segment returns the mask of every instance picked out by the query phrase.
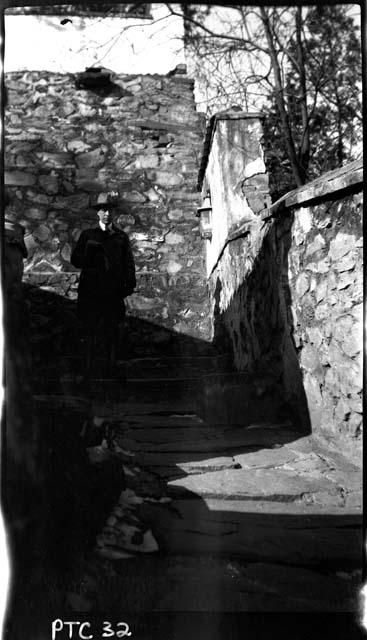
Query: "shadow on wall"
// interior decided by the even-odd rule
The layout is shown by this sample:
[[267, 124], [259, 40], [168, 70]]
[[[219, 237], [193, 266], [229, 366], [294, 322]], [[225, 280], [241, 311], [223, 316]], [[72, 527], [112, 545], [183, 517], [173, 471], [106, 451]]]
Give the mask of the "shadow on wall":
[[[215, 337], [215, 344], [177, 332], [133, 315], [127, 311], [126, 321], [121, 328], [118, 359], [125, 361], [136, 358], [178, 358], [222, 355], [220, 368], [214, 364], [210, 369], [199, 371], [200, 383], [190, 394], [195, 394], [199, 412], [211, 424], [235, 424], [245, 426], [252, 422], [271, 421], [275, 422], [290, 418], [289, 407], [281, 394], [281, 386], [278, 380], [274, 385], [274, 372], [257, 370], [243, 373], [236, 372], [229, 361], [231, 346], [225, 330]], [[31, 310], [32, 377], [37, 381], [37, 387], [45, 392], [55, 391], [70, 394], [75, 393], [75, 374], [82, 374], [82, 358], [84, 354], [83, 337], [76, 313], [76, 302], [57, 294], [26, 284], [26, 296]], [[92, 378], [103, 379], [107, 373], [107, 361], [103, 350], [104, 346], [102, 337], [99, 345], [100, 357], [95, 360]], [[187, 377], [190, 366], [174, 373], [183, 378]], [[295, 429], [300, 432], [304, 429], [304, 424], [295, 423]], [[120, 379], [124, 376], [126, 365], [119, 368]]]
[[[291, 290], [288, 279], [288, 254], [291, 243], [292, 217], [288, 215], [271, 222], [267, 231], [263, 234], [260, 248], [256, 250], [256, 243], [249, 234], [231, 242], [212, 276], [213, 324], [213, 345], [221, 351], [222, 345], [230, 353], [236, 370], [248, 375], [260, 391], [263, 387], [271, 393], [275, 404], [289, 413], [295, 427], [308, 433], [311, 431], [310, 418], [295, 343], [293, 337], [294, 331]], [[223, 294], [230, 301], [223, 310]], [[239, 274], [245, 274], [240, 282]]]
[[[80, 364], [79, 359], [83, 354], [83, 339], [82, 328], [78, 319], [76, 301], [63, 296], [29, 284], [24, 284], [23, 289], [29, 316], [30, 326], [30, 339], [33, 373], [38, 378], [42, 377], [42, 372], [60, 375], [60, 365], [65, 366], [75, 373]], [[123, 359], [144, 357], [216, 355], [217, 351], [210, 342], [179, 333], [144, 319], [134, 316], [129, 310], [129, 298], [126, 299], [127, 313], [124, 325], [120, 333], [119, 358]]]

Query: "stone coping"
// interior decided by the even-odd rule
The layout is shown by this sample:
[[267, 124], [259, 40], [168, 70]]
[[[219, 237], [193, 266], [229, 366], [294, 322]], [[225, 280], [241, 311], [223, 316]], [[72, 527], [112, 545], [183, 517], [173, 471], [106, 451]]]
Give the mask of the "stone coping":
[[315, 203], [318, 200], [347, 189], [354, 187], [358, 189], [363, 187], [363, 160], [360, 159], [334, 170], [328, 172], [310, 182], [287, 193], [262, 213], [262, 219], [266, 219], [283, 210], [291, 207], [304, 205], [309, 202]]
[[[292, 207], [303, 206], [310, 201], [315, 205], [315, 201], [324, 199], [324, 198], [351, 188], [358, 190], [362, 190], [363, 186], [363, 160], [360, 159], [336, 169], [326, 173], [310, 182], [298, 188], [287, 193], [268, 208], [264, 209], [259, 218], [265, 223], [277, 217]], [[247, 219], [234, 228], [230, 229], [221, 249], [218, 254], [218, 257], [208, 277], [209, 280], [220, 260], [227, 245], [231, 242], [250, 233], [251, 226], [257, 218], [252, 219]]]
[[229, 109], [215, 114], [210, 119], [206, 131], [204, 141], [203, 152], [198, 177], [197, 190], [201, 191], [212, 143], [218, 121], [223, 120], [257, 119], [264, 119], [265, 115], [261, 112], [248, 112], [233, 110]]
[[[195, 79], [187, 75], [187, 71], [180, 70], [180, 64], [166, 73], [135, 73], [131, 74], [127, 72], [118, 72], [110, 71], [116, 79], [124, 79], [128, 82], [141, 78], [166, 79], [171, 80], [176, 83], [180, 82], [194, 85]], [[6, 71], [4, 74], [5, 84], [7, 80], [19, 79], [22, 76], [22, 82], [28, 82], [24, 78], [25, 75], [36, 75], [42, 78], [50, 78], [53, 84], [55, 82], [62, 84], [69, 79], [73, 80], [78, 72], [63, 71], [52, 71], [41, 69], [34, 69], [22, 69]], [[41, 6], [40, 0], [37, 0], [37, 6]], [[46, 0], [49, 6], [51, 0]], [[19, 0], [12, 0], [14, 2]], [[83, 91], [90, 91], [86, 89]]]

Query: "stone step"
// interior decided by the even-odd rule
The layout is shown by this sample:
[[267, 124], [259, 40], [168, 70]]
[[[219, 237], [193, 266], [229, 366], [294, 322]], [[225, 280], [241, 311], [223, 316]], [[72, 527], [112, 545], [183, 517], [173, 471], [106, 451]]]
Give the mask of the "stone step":
[[205, 355], [178, 355], [154, 357], [131, 358], [125, 361], [128, 363], [135, 364], [144, 363], [153, 365], [168, 364], [200, 364], [222, 362], [224, 363], [228, 362], [229, 356], [226, 354], [219, 354], [215, 355], [211, 354]]
[[[137, 439], [143, 439], [153, 433], [161, 431], [163, 434], [168, 431], [175, 433], [177, 439], [177, 428], [181, 434], [181, 429], [188, 428], [195, 430], [203, 427], [204, 423], [202, 419], [194, 413], [178, 413], [170, 412], [162, 413], [148, 413], [142, 414], [136, 413], [127, 413], [121, 421], [124, 428], [132, 429], [134, 433], [138, 435]], [[118, 423], [118, 417], [114, 421]]]
[[[137, 359], [117, 362], [116, 379], [125, 379], [129, 381], [146, 380], [182, 381], [203, 378], [211, 374], [223, 374], [227, 376], [225, 360], [208, 357], [196, 358], [192, 357], [185, 360], [178, 358], [172, 358], [171, 362], [158, 358]], [[39, 369], [37, 378], [41, 380], [45, 377], [56, 382], [61, 378], [74, 384], [76, 376], [81, 374], [83, 367], [83, 357], [69, 357]], [[94, 379], [104, 379], [103, 372], [108, 372], [108, 361], [104, 359], [98, 359], [95, 369]]]
[[229, 368], [228, 359], [206, 356], [201, 357], [173, 358], [169, 359], [157, 358], [128, 360], [124, 362], [119, 363], [128, 378], [147, 377], [173, 377], [177, 378], [184, 377], [196, 377], [205, 374], [224, 372]]
[[344, 502], [342, 487], [324, 477], [313, 478], [298, 475], [291, 471], [280, 469], [227, 469], [220, 471], [216, 471], [179, 478], [168, 482], [168, 492], [172, 495], [184, 496], [190, 497], [194, 494], [202, 498], [230, 499], [248, 501], [305, 502], [317, 502], [321, 504], [331, 504], [343, 506]]
[[[103, 386], [108, 386], [111, 388], [118, 388], [123, 392], [127, 385], [144, 391], [145, 388], [152, 389], [159, 389], [163, 386], [169, 388], [175, 389], [176, 387], [189, 386], [195, 386], [198, 379], [202, 379], [200, 375], [184, 376], [181, 375], [176, 377], [167, 376], [135, 378], [131, 377], [120, 377], [122, 378], [104, 376], [92, 377], [90, 380], [90, 386], [100, 388]], [[50, 377], [48, 382], [56, 384], [61, 382], [65, 384], [75, 385], [79, 385], [78, 376], [72, 375], [62, 375], [54, 378]], [[43, 379], [38, 379], [40, 383]]]
[[167, 460], [167, 466], [162, 466], [162, 460], [160, 465], [149, 464], [146, 468], [149, 469], [159, 475], [160, 477], [168, 482], [175, 479], [184, 477], [188, 475], [206, 473], [210, 471], [220, 471], [226, 469], [234, 469], [238, 468], [238, 464], [233, 456], [219, 455], [206, 459], [202, 459], [202, 456], [192, 456], [195, 458], [186, 463], [179, 460], [174, 464], [171, 458]]
[[84, 413], [86, 415], [90, 413], [97, 416], [104, 417], [111, 420], [122, 420], [127, 416], [166, 416], [179, 415], [184, 417], [189, 416], [191, 417], [196, 416], [196, 403], [188, 400], [175, 399], [166, 400], [158, 402], [150, 402], [140, 398], [140, 401], [131, 401], [127, 400], [118, 402], [101, 400], [94, 394], [69, 394], [59, 393], [55, 394], [49, 393], [35, 393], [33, 399], [36, 405], [43, 406], [47, 406], [56, 410], [60, 409], [70, 409], [71, 411]]
[[[217, 355], [209, 354], [207, 355], [186, 355], [166, 356], [130, 357], [117, 361], [117, 367], [126, 369], [130, 372], [136, 371], [153, 372], [167, 369], [170, 370], [190, 369], [207, 371], [211, 372], [214, 368], [214, 372], [222, 370], [227, 370], [229, 363], [229, 355]], [[55, 370], [65, 369], [70, 370], [77, 370], [83, 361], [82, 354], [78, 355], [72, 354], [58, 359], [53, 365]], [[97, 358], [96, 363], [97, 367], [107, 364], [107, 358]], [[51, 371], [53, 367], [49, 364]]]
[[170, 418], [174, 416], [178, 419], [199, 420], [201, 422], [196, 413], [196, 403], [187, 401], [167, 399], [159, 402], [146, 402], [142, 399], [138, 402], [128, 400], [117, 402], [112, 402], [107, 405], [96, 400], [92, 400], [92, 410], [96, 415], [103, 416], [111, 420], [119, 420], [128, 417], [134, 420], [150, 420]]
[[[177, 430], [176, 436], [172, 434], [171, 442], [165, 442], [163, 438], [154, 440], [154, 434], [151, 432], [151, 441], [146, 440], [142, 442], [140, 438], [134, 441], [134, 433], [129, 439], [129, 445], [140, 452], [143, 458], [145, 453], [166, 454], [180, 454], [181, 459], [191, 460], [191, 454], [201, 454], [202, 456], [223, 451], [242, 453], [238, 450], [277, 445], [291, 441], [297, 437], [297, 433], [291, 429], [289, 423], [275, 425], [262, 423], [262, 424], [230, 428], [225, 428], [221, 425], [216, 428], [212, 425], [201, 430], [201, 437], [197, 437], [194, 441], [185, 438], [181, 435], [181, 431]], [[122, 445], [128, 438], [125, 431], [121, 436]]]
[[169, 507], [146, 503], [139, 506], [139, 515], [150, 522], [161, 549], [168, 554], [182, 554], [240, 558], [247, 561], [280, 562], [289, 565], [318, 566], [334, 566], [338, 568], [359, 568], [363, 544], [362, 527], [362, 513], [351, 513], [339, 507], [319, 504], [265, 502], [260, 500], [256, 502], [214, 498], [194, 499], [175, 499]]
[[[351, 616], [354, 620], [358, 609], [361, 582], [360, 571], [340, 571], [336, 568], [322, 571], [317, 567], [288, 566], [273, 562], [246, 562], [234, 558], [187, 555], [175, 555], [165, 556], [160, 554], [130, 558], [119, 563], [99, 565], [98, 569], [90, 565], [79, 583], [90, 587], [90, 602], [95, 602], [94, 610], [107, 611], [111, 609], [111, 589], [100, 591], [97, 602], [93, 597], [93, 588], [100, 583], [113, 584], [113, 611], [136, 611], [136, 596], [144, 588], [138, 611], [133, 616], [130, 627], [139, 638], [146, 640], [151, 637], [151, 622], [163, 619], [167, 622], [161, 626], [154, 623], [154, 629], [160, 632], [153, 637], [197, 638], [216, 640], [229, 637], [238, 640], [243, 637], [258, 638], [273, 637], [272, 630], [280, 631], [289, 629], [288, 617], [278, 615], [273, 612], [307, 612], [307, 622], [304, 615], [293, 622], [291, 635], [285, 634], [286, 638], [301, 638], [296, 631], [308, 623], [308, 627], [301, 639], [314, 637], [314, 631], [320, 618], [313, 615], [318, 612], [336, 612], [336, 622], [340, 627], [340, 611], [354, 612]], [[228, 616], [227, 613], [255, 612], [241, 624], [236, 616]], [[342, 635], [332, 633], [332, 637], [355, 638], [355, 634], [343, 626]], [[330, 617], [323, 614], [326, 624], [321, 637], [326, 637], [330, 631]], [[148, 613], [149, 629], [146, 634], [147, 620], [142, 613]], [[81, 596], [75, 599], [78, 605], [85, 602]], [[250, 634], [242, 634], [245, 629], [250, 629]], [[137, 624], [143, 618], [142, 629]], [[269, 620], [264, 618], [273, 613]], [[178, 617], [182, 611], [184, 618]]]
[[[182, 556], [176, 555], [166, 560], [161, 568], [161, 580], [157, 580], [157, 597], [155, 611], [180, 612], [221, 612], [225, 613], [244, 612], [314, 612], [321, 611], [326, 612], [357, 611], [360, 580], [357, 575], [334, 571], [330, 574], [295, 566], [287, 566], [274, 563], [254, 562], [246, 564], [236, 559]], [[160, 586], [164, 579], [171, 586], [162, 593]], [[207, 617], [207, 631], [210, 624]], [[260, 635], [255, 637], [263, 637], [259, 629]]]
[[[272, 470], [275, 474], [282, 470], [292, 474], [297, 479], [328, 481], [331, 489], [338, 487], [337, 501], [339, 505], [342, 494], [346, 506], [361, 509], [361, 498], [362, 478], [361, 469], [343, 459], [338, 459], [311, 437], [296, 438], [294, 433], [291, 439], [280, 446], [281, 438], [275, 429], [277, 443], [273, 444], [270, 434], [271, 426], [267, 428], [269, 434], [265, 443], [257, 442], [249, 446], [235, 447], [232, 451], [227, 443], [227, 451], [197, 452], [158, 452], [160, 444], [156, 444], [156, 452], [142, 451], [139, 445], [139, 431], [134, 429], [126, 430], [131, 426], [127, 417], [126, 428], [122, 433], [122, 444], [126, 435], [128, 444], [135, 450], [136, 460], [168, 480], [184, 477], [193, 474], [200, 474], [227, 469], [236, 469], [253, 470], [257, 469]], [[200, 443], [200, 437], [203, 433], [206, 439], [215, 442], [218, 437], [230, 442], [231, 437], [245, 437], [254, 433], [253, 426], [224, 429], [220, 426], [215, 429], [202, 423], [197, 428], [193, 440]], [[164, 428], [158, 426], [156, 443], [164, 442]], [[335, 498], [334, 494], [325, 496], [326, 503], [331, 507]], [[174, 440], [174, 429], [169, 428], [167, 439]], [[154, 441], [153, 427], [145, 438]]]
[[[141, 464], [151, 468], [162, 477], [166, 479], [175, 479], [191, 474], [198, 474], [227, 469], [277, 468], [289, 464], [296, 474], [306, 470], [312, 473], [316, 471], [323, 473], [327, 472], [336, 475], [336, 480], [348, 487], [356, 490], [361, 484], [360, 472], [353, 467], [349, 467], [332, 471], [326, 463], [315, 454], [305, 451], [304, 439], [292, 440], [279, 447], [279, 443], [271, 449], [271, 440], [265, 444], [259, 444], [241, 448], [239, 453], [237, 447], [230, 456], [220, 452], [194, 453], [142, 453], [136, 445], [135, 450], [135, 455]], [[152, 416], [147, 415], [133, 416], [126, 415], [122, 423], [120, 435], [122, 446], [124, 442], [124, 437], [136, 444], [140, 441], [147, 442], [152, 441], [161, 442], [177, 440], [180, 435], [185, 439], [188, 434], [191, 440], [200, 440], [204, 434], [207, 439], [217, 438], [221, 433], [225, 436], [225, 429], [220, 425], [219, 427], [207, 426], [198, 416], [190, 416], [186, 425], [180, 426], [184, 419], [179, 415], [174, 417]], [[153, 424], [148, 428], [148, 420], [153, 420]], [[237, 431], [244, 428], [237, 427]], [[163, 423], [166, 418], [167, 424]], [[227, 431], [231, 432], [230, 426]]]
[[92, 378], [88, 386], [77, 382], [75, 376], [63, 376], [59, 379], [45, 378], [40, 379], [34, 378], [32, 385], [35, 393], [53, 395], [61, 394], [70, 395], [77, 393], [81, 395], [89, 394], [107, 402], [117, 401], [123, 398], [131, 401], [154, 402], [159, 403], [168, 399], [175, 401], [193, 398], [198, 387], [198, 378], [162, 378], [117, 380], [113, 378]]
[[201, 442], [205, 437], [209, 437], [210, 428], [208, 429], [202, 428], [200, 424], [185, 426], [178, 423], [172, 427], [166, 426], [165, 427], [155, 426], [149, 429], [145, 429], [143, 425], [137, 428], [135, 423], [131, 423], [128, 417], [120, 429], [120, 435], [122, 442], [126, 439], [133, 441], [138, 450], [148, 450], [152, 445], [159, 449], [163, 445], [176, 442], [179, 438], [185, 441], [197, 441]]

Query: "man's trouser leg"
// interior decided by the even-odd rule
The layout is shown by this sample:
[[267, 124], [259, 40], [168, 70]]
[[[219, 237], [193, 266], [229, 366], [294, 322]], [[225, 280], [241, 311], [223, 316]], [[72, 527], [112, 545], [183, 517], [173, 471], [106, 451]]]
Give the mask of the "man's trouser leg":
[[117, 359], [118, 342], [119, 332], [119, 328], [117, 324], [115, 324], [110, 328], [109, 345], [109, 362], [110, 372], [112, 373], [116, 367]]
[[85, 378], [90, 378], [95, 354], [95, 349], [96, 337], [94, 333], [87, 333], [85, 341], [85, 367], [84, 372]]

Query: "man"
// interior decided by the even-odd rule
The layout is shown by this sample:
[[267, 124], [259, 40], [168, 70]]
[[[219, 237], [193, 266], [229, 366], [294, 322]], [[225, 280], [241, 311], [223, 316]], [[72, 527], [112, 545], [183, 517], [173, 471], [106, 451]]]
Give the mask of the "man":
[[78, 314], [83, 325], [86, 338], [86, 365], [85, 374], [88, 379], [90, 374], [94, 355], [97, 335], [101, 333], [106, 342], [109, 353], [109, 359], [111, 371], [116, 363], [118, 339], [118, 325], [124, 319], [125, 313], [124, 298], [132, 294], [136, 285], [134, 260], [127, 234], [115, 226], [112, 221], [112, 212], [117, 206], [112, 194], [100, 194], [97, 203], [92, 207], [96, 209], [99, 223], [97, 227], [83, 231], [71, 256], [71, 263], [76, 267], [82, 269], [78, 289]]
[[[3, 265], [2, 276], [2, 285], [4, 296], [4, 325], [5, 335], [8, 341], [6, 349], [7, 357], [14, 347], [19, 346], [17, 353], [20, 361], [24, 360], [24, 369], [28, 350], [24, 348], [27, 344], [26, 336], [29, 325], [29, 321], [26, 303], [24, 298], [22, 280], [24, 267], [23, 262], [28, 255], [24, 239], [24, 228], [18, 223], [13, 221], [5, 210], [4, 225]], [[5, 192], [4, 199], [5, 209], [10, 203], [9, 196]]]

